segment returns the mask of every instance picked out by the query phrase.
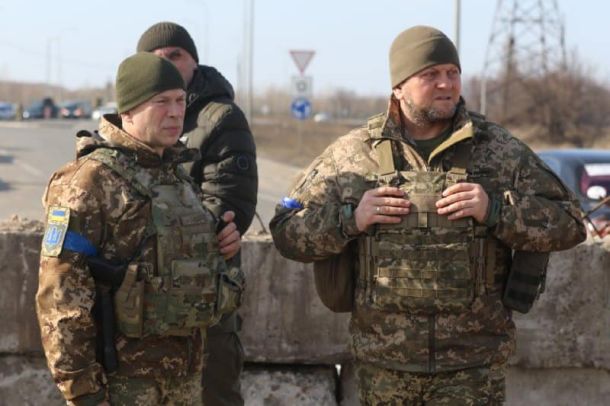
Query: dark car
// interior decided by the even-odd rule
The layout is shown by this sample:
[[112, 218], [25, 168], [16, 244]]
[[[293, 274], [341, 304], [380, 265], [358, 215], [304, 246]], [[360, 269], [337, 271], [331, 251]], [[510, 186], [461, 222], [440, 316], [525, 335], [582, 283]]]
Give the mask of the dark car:
[[64, 103], [60, 107], [60, 114], [62, 118], [91, 118], [92, 110], [92, 106], [90, 102], [86, 101], [69, 101]]
[[610, 150], [578, 149], [567, 149], [563, 150], [549, 150], [537, 152], [545, 162], [577, 196], [585, 213], [589, 212], [599, 206], [596, 210], [589, 214], [593, 224], [589, 229], [598, 230], [600, 235], [610, 234], [610, 204], [600, 204], [606, 197], [610, 196]]
[[15, 118], [15, 114], [16, 114], [15, 108], [13, 104], [5, 102], [0, 102], [0, 120], [11, 120]]
[[45, 119], [52, 118], [57, 118], [59, 110], [58, 106], [54, 103], [53, 99], [48, 97], [34, 102], [24, 110], [23, 115], [23, 119], [30, 119], [41, 118]]

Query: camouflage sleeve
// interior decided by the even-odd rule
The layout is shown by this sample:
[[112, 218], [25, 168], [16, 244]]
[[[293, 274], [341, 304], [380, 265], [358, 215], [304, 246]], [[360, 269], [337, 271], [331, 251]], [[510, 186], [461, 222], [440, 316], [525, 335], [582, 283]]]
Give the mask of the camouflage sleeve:
[[297, 200], [303, 207], [302, 209], [290, 209], [277, 205], [275, 215], [270, 224], [271, 233], [276, 247], [284, 257], [303, 262], [309, 262], [325, 258], [341, 252], [345, 245], [358, 234], [353, 216], [345, 208], [341, 197], [336, 166], [332, 156], [331, 147], [315, 160], [302, 174], [291, 192], [290, 197]]
[[[84, 255], [63, 249], [57, 256], [50, 254], [43, 249], [40, 264], [38, 291], [36, 297], [36, 306], [43, 347], [51, 373], [61, 392], [69, 404], [89, 404], [104, 401], [106, 378], [102, 366], [96, 360], [96, 328], [92, 313], [95, 297], [95, 285], [87, 267]], [[99, 246], [102, 236], [102, 218], [100, 199], [96, 194], [99, 189], [95, 185], [100, 184], [90, 172], [74, 163], [55, 173], [51, 179], [44, 199], [45, 207], [48, 213], [51, 207], [60, 207], [69, 209], [69, 230], [79, 233], [89, 240], [93, 245]], [[46, 232], [43, 247], [48, 243]]]
[[527, 251], [546, 252], [569, 249], [586, 239], [586, 230], [582, 220], [580, 208], [577, 198], [547, 166], [544, 162], [527, 147], [523, 145], [524, 150], [521, 154], [520, 163], [514, 175], [513, 188], [504, 192], [502, 196], [496, 197], [502, 201], [500, 217], [494, 232], [497, 238], [504, 242], [513, 249]]

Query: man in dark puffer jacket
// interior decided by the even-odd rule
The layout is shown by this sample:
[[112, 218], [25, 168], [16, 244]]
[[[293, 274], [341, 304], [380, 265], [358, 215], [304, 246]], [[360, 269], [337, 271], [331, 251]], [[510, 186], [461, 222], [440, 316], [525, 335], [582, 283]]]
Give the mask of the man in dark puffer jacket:
[[[214, 67], [199, 65], [197, 50], [189, 33], [180, 25], [169, 22], [160, 22], [147, 29], [141, 36], [137, 46], [137, 51], [152, 52], [174, 63], [182, 75], [187, 86], [187, 104], [184, 128], [184, 135], [186, 146], [200, 150], [201, 159], [187, 166], [188, 172], [203, 189], [205, 206], [218, 216], [228, 210], [234, 211], [236, 215], [234, 221], [241, 235], [245, 233], [252, 221], [256, 206], [258, 181], [254, 140], [243, 112], [234, 102], [234, 92], [232, 86]], [[237, 314], [233, 313], [207, 331], [207, 342], [208, 356], [203, 375], [204, 405], [243, 405], [239, 377], [243, 363], [243, 351], [238, 334], [240, 323]], [[238, 255], [234, 260], [238, 266], [240, 260]]]

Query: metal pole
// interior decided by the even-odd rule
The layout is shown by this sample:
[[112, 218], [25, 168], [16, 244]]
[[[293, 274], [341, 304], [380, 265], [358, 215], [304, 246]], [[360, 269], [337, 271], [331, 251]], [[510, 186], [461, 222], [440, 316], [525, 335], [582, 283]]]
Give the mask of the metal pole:
[[254, 38], [254, 6], [255, 0], [251, 0], [250, 5], [250, 18], [249, 47], [249, 51], [248, 55], [249, 59], [248, 66], [248, 115], [248, 121], [252, 126], [253, 106], [253, 65], [254, 43], [253, 36]]
[[454, 21], [454, 39], [455, 45], [459, 56], [460, 50], [460, 31], [461, 9], [461, 0], [455, 0]]
[[204, 18], [203, 47], [204, 47], [203, 52], [203, 59], [207, 65], [209, 62], [209, 35], [208, 37], [209, 31], [209, 21], [210, 23], [209, 14], [209, 10], [205, 1], [202, 1], [202, 5], [204, 10]]
[[51, 54], [52, 38], [47, 38], [46, 60], [46, 76], [47, 92], [50, 92], [51, 84]]

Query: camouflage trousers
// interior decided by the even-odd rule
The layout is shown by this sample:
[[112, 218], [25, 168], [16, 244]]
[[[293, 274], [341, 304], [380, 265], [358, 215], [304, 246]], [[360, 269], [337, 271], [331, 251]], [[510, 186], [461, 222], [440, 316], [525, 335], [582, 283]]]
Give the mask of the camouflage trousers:
[[167, 405], [184, 406], [203, 406], [202, 399], [201, 374], [197, 373], [184, 377], [156, 378], [139, 378], [127, 377], [120, 375], [110, 375], [107, 377], [108, 381], [108, 389], [111, 405], [116, 406], [122, 405], [131, 406]]
[[203, 401], [206, 406], [244, 406], [244, 400], [241, 394], [240, 376], [243, 366], [244, 354], [238, 333], [240, 322], [238, 314], [234, 313], [223, 319], [219, 324], [208, 329], [205, 348], [206, 354], [206, 360], [203, 372]]
[[356, 368], [360, 401], [362, 405], [405, 405], [414, 406], [451, 405], [484, 406], [503, 405], [505, 398], [505, 364], [433, 374], [424, 374], [385, 369], [366, 363], [357, 363]]

